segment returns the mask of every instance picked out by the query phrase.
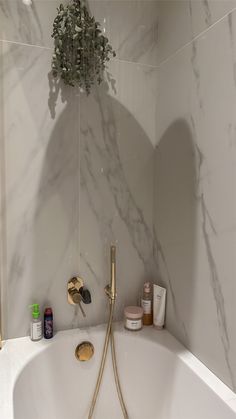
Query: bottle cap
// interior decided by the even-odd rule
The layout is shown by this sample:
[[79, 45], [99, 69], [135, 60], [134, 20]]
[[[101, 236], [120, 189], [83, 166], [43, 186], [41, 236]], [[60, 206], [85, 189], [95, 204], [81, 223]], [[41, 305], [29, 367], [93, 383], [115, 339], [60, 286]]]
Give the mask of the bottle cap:
[[149, 282], [145, 282], [144, 285], [144, 292], [149, 293], [151, 292], [151, 283]]
[[131, 319], [137, 319], [142, 318], [143, 314], [143, 308], [138, 306], [127, 306], [129, 307], [125, 307], [124, 312], [125, 316]]
[[35, 320], [36, 319], [40, 317], [39, 304], [33, 304], [28, 307], [32, 308], [32, 316]]
[[51, 307], [47, 307], [46, 309], [45, 307], [44, 315], [52, 315], [53, 313], [52, 312], [52, 308]]

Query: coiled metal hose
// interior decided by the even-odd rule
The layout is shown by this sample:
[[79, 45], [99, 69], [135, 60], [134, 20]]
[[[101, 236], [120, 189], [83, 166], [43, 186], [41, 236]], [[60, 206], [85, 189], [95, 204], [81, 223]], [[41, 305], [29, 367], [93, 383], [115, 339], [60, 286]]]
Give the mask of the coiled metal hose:
[[88, 419], [92, 419], [93, 414], [97, 399], [104, 371], [105, 363], [106, 362], [109, 340], [111, 341], [111, 346], [112, 362], [115, 381], [117, 391], [124, 418], [125, 419], [129, 419], [122, 393], [120, 383], [118, 372], [116, 356], [115, 347], [114, 335], [112, 327], [113, 316], [114, 310], [115, 300], [110, 300], [110, 309], [109, 320], [107, 326], [106, 335], [104, 343], [103, 352], [96, 384], [89, 412]]

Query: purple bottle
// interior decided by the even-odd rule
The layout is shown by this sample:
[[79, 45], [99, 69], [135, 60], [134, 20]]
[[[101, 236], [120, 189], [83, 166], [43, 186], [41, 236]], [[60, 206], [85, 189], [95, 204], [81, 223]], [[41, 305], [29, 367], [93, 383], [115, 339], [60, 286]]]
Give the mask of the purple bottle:
[[47, 339], [51, 339], [53, 336], [53, 313], [51, 308], [49, 307], [50, 308], [46, 308], [44, 312], [44, 338]]

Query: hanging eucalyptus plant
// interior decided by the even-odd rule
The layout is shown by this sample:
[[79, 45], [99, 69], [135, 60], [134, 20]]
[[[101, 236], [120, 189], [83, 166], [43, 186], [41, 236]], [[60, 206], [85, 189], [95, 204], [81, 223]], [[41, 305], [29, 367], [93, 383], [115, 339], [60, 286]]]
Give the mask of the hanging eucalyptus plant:
[[59, 77], [63, 80], [65, 84], [72, 86], [78, 86], [83, 89], [89, 94], [92, 86], [96, 81], [99, 85], [103, 80], [103, 74], [106, 67], [106, 62], [116, 55], [107, 38], [102, 33], [99, 22], [95, 22], [95, 17], [91, 16], [86, 6], [79, 0], [71, 0], [67, 6], [62, 4], [57, 8], [58, 13], [54, 21], [52, 37], [53, 37], [55, 46], [52, 61], [52, 72], [54, 77]]

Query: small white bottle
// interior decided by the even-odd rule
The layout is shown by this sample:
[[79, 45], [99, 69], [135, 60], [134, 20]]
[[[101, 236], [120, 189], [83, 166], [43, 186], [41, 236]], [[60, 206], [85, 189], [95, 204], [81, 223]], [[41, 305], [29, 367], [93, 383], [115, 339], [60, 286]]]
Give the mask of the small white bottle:
[[33, 304], [30, 306], [32, 309], [32, 319], [30, 325], [30, 337], [32, 341], [37, 341], [41, 340], [43, 336], [42, 331], [42, 321], [40, 316], [39, 305], [40, 304]]

